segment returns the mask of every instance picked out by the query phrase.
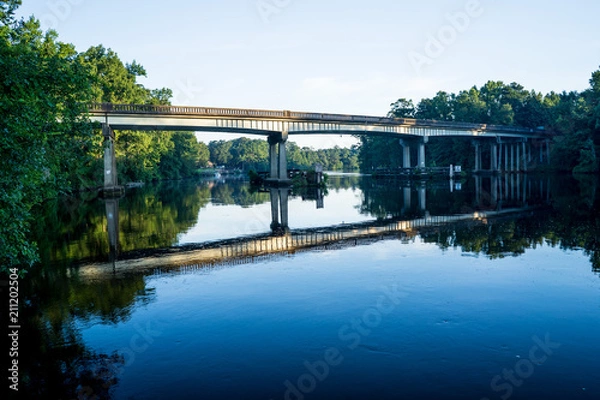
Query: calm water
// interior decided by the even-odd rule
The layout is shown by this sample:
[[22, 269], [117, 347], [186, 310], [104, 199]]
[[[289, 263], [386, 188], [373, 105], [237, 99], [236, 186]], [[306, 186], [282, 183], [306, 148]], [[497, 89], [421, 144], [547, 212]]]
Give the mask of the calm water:
[[[27, 325], [22, 342], [34, 350], [22, 360], [29, 397], [60, 399], [478, 399], [598, 399], [600, 395], [600, 196], [596, 179], [553, 178], [526, 176], [406, 185], [401, 182], [372, 180], [361, 176], [332, 176], [327, 193], [256, 192], [241, 180], [172, 183], [129, 191], [124, 198], [109, 203], [100, 199], [63, 199], [47, 205], [35, 229], [45, 262], [25, 283]], [[373, 230], [372, 235], [265, 255], [233, 256], [205, 264], [183, 262], [184, 268], [150, 268], [116, 277], [107, 272], [91, 278], [81, 271], [138, 259], [199, 245], [225, 250], [234, 238], [247, 253], [250, 241], [286, 237], [323, 237], [324, 232], [355, 236], [357, 231]], [[381, 227], [412, 220], [409, 228], [381, 233]]]

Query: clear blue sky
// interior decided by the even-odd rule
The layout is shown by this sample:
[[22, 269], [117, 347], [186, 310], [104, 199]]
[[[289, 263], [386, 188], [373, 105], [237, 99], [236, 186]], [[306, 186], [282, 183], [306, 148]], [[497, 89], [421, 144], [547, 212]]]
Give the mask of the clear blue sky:
[[[25, 0], [19, 14], [25, 16], [33, 14], [42, 21], [42, 28], [54, 27], [63, 41], [74, 43], [80, 52], [98, 43], [115, 50], [124, 61], [137, 61], [146, 68], [149, 77], [141, 82], [149, 88], [168, 87], [174, 90], [173, 104], [317, 111], [375, 115], [385, 115], [395, 100], [403, 96], [418, 101], [441, 90], [452, 92], [483, 84], [489, 79], [522, 83], [526, 88], [544, 92], [587, 89], [590, 74], [600, 66], [600, 2], [589, 0], [559, 1], [475, 0], [429, 0], [411, 1], [389, 0], [213, 0]], [[317, 147], [350, 143], [339, 138], [302, 139], [299, 144]], [[447, 16], [459, 12], [469, 18], [458, 18], [454, 28]], [[430, 36], [443, 38], [441, 45], [431, 45]]]

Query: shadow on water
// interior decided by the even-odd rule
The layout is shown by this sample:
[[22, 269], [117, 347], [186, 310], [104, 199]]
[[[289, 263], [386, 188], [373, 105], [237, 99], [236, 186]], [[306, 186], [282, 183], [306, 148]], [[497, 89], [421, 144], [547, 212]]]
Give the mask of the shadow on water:
[[[119, 381], [125, 361], [121, 354], [99, 354], [87, 348], [80, 334], [81, 327], [97, 324], [115, 325], [131, 318], [132, 310], [155, 301], [155, 292], [147, 287], [144, 274], [128, 275], [126, 279], [103, 279], [90, 282], [77, 275], [77, 265], [93, 262], [103, 262], [178, 247], [178, 236], [195, 226], [208, 205], [248, 207], [271, 203], [272, 231], [257, 236], [261, 238], [279, 238], [291, 231], [304, 235], [346, 232], [364, 228], [372, 229], [404, 221], [426, 221], [422, 225], [387, 235], [377, 233], [376, 239], [409, 239], [417, 235], [443, 249], [457, 248], [494, 259], [518, 255], [543, 243], [564, 249], [581, 249], [589, 256], [594, 271], [600, 273], [600, 209], [598, 180], [594, 177], [581, 178], [508, 175], [500, 177], [476, 177], [461, 182], [413, 183], [374, 180], [364, 176], [334, 177], [330, 180], [329, 197], [347, 191], [356, 191], [362, 197], [356, 213], [372, 217], [374, 221], [315, 229], [288, 226], [289, 201], [296, 196], [286, 189], [255, 193], [245, 182], [208, 181], [168, 183], [139, 189], [120, 199], [111, 200], [75, 198], [54, 200], [41, 209], [35, 230], [43, 261], [22, 283], [25, 342], [33, 350], [22, 354], [23, 393], [30, 398], [72, 399], [81, 398], [110, 398], [110, 391]], [[473, 215], [470, 219], [441, 223], [426, 224], [435, 217]], [[248, 238], [232, 238], [211, 242], [212, 247], [222, 247], [230, 243], [243, 243]], [[523, 211], [498, 215], [494, 218], [480, 217], [487, 212], [499, 212], [505, 210]], [[327, 196], [311, 195], [312, 201], [327, 206]], [[329, 245], [335, 248], [335, 235]]]

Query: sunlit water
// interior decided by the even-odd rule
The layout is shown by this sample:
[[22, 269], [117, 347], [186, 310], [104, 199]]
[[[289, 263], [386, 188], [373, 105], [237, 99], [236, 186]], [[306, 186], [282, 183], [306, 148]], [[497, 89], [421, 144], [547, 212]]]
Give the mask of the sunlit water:
[[[598, 272], [597, 221], [585, 227], [581, 222], [597, 219], [598, 197], [586, 197], [590, 183], [540, 181], [532, 179], [525, 203], [522, 196], [494, 195], [484, 186], [476, 193], [470, 180], [457, 190], [446, 183], [428, 185], [424, 210], [419, 185], [413, 186], [410, 197], [400, 183], [378, 183], [364, 177], [335, 177], [320, 210], [314, 201], [292, 196], [289, 202], [289, 229], [301, 229], [373, 221], [379, 218], [423, 218], [446, 207], [449, 215], [483, 212], [505, 206], [527, 208], [527, 213], [465, 225], [456, 224], [353, 244], [322, 246], [314, 250], [256, 258], [253, 263], [228, 263], [91, 282], [77, 280], [76, 260], [105, 260], [108, 252], [103, 202], [94, 201], [88, 216], [77, 216], [78, 236], [68, 243], [57, 238], [46, 268], [59, 270], [70, 264], [71, 275], [36, 277], [31, 290], [52, 286], [72, 294], [56, 294], [51, 289], [31, 296], [40, 320], [64, 324], [62, 346], [50, 329], [42, 329], [41, 343], [50, 341], [59, 349], [40, 362], [59, 369], [58, 357], [71, 366], [55, 375], [67, 380], [53, 385], [45, 395], [53, 398], [184, 399], [594, 399], [600, 398], [600, 279]], [[143, 190], [119, 201], [121, 252], [219, 240], [269, 233], [272, 220], [269, 193], [248, 194], [246, 183], [187, 183], [174, 188]], [[75, 357], [69, 350], [78, 345]]]

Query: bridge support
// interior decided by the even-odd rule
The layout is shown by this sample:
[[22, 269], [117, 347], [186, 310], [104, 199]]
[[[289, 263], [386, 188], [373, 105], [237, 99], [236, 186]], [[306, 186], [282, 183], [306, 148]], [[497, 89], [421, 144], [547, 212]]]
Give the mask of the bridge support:
[[419, 144], [419, 151], [418, 168], [423, 169], [427, 168], [426, 167], [426, 151], [425, 146], [427, 142], [428, 144], [428, 137], [425, 136], [421, 141]]
[[505, 167], [504, 166], [502, 163], [504, 152], [504, 144], [499, 138], [498, 141], [498, 172], [503, 172]]
[[121, 195], [123, 191], [122, 187], [118, 185], [118, 177], [116, 164], [115, 145], [115, 135], [113, 129], [107, 124], [102, 124], [102, 131], [104, 139], [104, 194], [108, 196]]
[[400, 144], [403, 148], [403, 167], [404, 169], [408, 169], [412, 168], [411, 157], [411, 150], [410, 145], [407, 140], [401, 139], [400, 140]]
[[514, 144], [511, 144], [510, 147], [511, 151], [510, 160], [510, 170], [511, 172], [515, 172], [515, 148]]
[[475, 148], [475, 165], [474, 172], [477, 173], [481, 171], [482, 167], [482, 152], [480, 143], [476, 141], [473, 141], [473, 145]]
[[270, 176], [267, 182], [272, 184], [281, 185], [289, 185], [291, 182], [288, 177], [286, 144], [288, 137], [288, 132], [284, 130], [284, 132], [273, 134], [268, 138], [270, 149]]
[[493, 173], [498, 171], [498, 146], [496, 143], [492, 143], [491, 146], [490, 169]]

